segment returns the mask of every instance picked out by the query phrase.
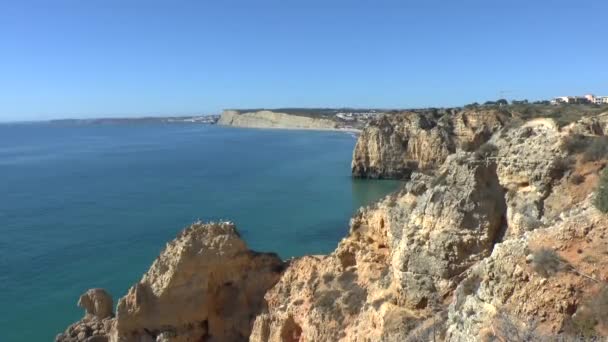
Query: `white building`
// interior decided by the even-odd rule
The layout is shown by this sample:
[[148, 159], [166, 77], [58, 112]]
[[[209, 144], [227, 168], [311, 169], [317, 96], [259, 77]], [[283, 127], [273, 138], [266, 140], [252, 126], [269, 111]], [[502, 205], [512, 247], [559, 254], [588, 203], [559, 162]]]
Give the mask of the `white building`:
[[559, 104], [564, 103], [573, 104], [596, 103], [596, 104], [603, 103], [608, 103], [608, 102], [603, 102], [605, 97], [596, 97], [592, 94], [588, 94], [583, 96], [563, 96], [554, 98], [551, 102], [553, 104]]
[[588, 94], [583, 97], [586, 99], [591, 103], [598, 104], [608, 104], [608, 96], [596, 96], [592, 94]]
[[593, 103], [598, 104], [608, 104], [608, 96], [598, 96], [593, 98]]
[[571, 102], [572, 97], [570, 96], [559, 96], [561, 97], [556, 97], [552, 100], [551, 101], [552, 104], [569, 103]]

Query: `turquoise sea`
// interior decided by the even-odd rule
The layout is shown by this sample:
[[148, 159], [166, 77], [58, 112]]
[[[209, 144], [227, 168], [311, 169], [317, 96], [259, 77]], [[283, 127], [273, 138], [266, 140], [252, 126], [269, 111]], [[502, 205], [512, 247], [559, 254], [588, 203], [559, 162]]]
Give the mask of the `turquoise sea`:
[[181, 229], [197, 219], [212, 220], [228, 219], [234, 221], [252, 249], [277, 252], [284, 258], [306, 254], [329, 253], [347, 232], [349, 218], [358, 207], [379, 198], [398, 187], [397, 182], [352, 180], [350, 176], [350, 164], [355, 138], [346, 133], [241, 129], [191, 124], [113, 124], [38, 123], [36, 124], [0, 124], [0, 341], [50, 341], [69, 324], [83, 316], [76, 304], [78, 296], [88, 288], [105, 287], [116, 299], [125, 294], [129, 286], [138, 280], [165, 245]]

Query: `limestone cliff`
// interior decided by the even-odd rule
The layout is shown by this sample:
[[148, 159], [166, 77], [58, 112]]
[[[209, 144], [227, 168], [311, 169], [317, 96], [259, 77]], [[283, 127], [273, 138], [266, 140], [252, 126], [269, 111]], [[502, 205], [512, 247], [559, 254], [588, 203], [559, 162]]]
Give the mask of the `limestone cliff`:
[[231, 110], [226, 110], [221, 115], [218, 124], [228, 126], [255, 128], [272, 128], [295, 129], [328, 130], [338, 129], [338, 124], [334, 121], [329, 119], [308, 117], [276, 112], [265, 110], [254, 112], [249, 112], [241, 113]]
[[[608, 335], [608, 266], [608, 218], [590, 204], [591, 193], [597, 186], [598, 174], [607, 160], [589, 161], [568, 150], [564, 141], [582, 132], [594, 138], [604, 130], [591, 129], [588, 118], [561, 129], [551, 120], [535, 120], [518, 125], [504, 126], [499, 115], [493, 123], [455, 116], [448, 122], [432, 122], [422, 116], [407, 114], [385, 118], [366, 133], [379, 139], [366, 147], [389, 145], [429, 166], [424, 170], [410, 169], [409, 180], [401, 189], [370, 206], [359, 210], [351, 220], [349, 233], [329, 255], [307, 256], [284, 262], [273, 255], [250, 252], [231, 223], [194, 224], [170, 243], [143, 278], [120, 300], [114, 317], [108, 313], [107, 295], [93, 289], [80, 300], [88, 314], [58, 337], [58, 341], [250, 341], [254, 342], [355, 341], [535, 341]], [[433, 141], [432, 134], [445, 144], [445, 157], [434, 158], [422, 148], [409, 147]], [[557, 255], [547, 262], [552, 272], [539, 270], [540, 255]], [[405, 136], [406, 145], [397, 143]]]
[[352, 221], [350, 234], [339, 245], [335, 252], [327, 256], [301, 258], [289, 267], [277, 285], [267, 293], [268, 312], [257, 317], [251, 341], [281, 341], [285, 330], [296, 341], [404, 341], [413, 329], [435, 314], [432, 305], [456, 286], [453, 279], [473, 264], [489, 254], [501, 227], [504, 202], [494, 167], [465, 161], [472, 155], [467, 153], [450, 158], [443, 170], [442, 184], [426, 189], [423, 177], [417, 183], [371, 208], [359, 212]]
[[396, 114], [387, 114], [371, 122], [363, 131], [359, 137], [353, 153], [352, 172], [354, 177], [375, 178], [407, 178], [413, 170], [435, 168], [441, 165], [448, 155], [459, 150], [469, 151], [474, 150], [487, 140], [510, 119], [510, 115], [494, 109], [486, 110], [475, 109], [449, 113], [439, 116], [427, 113], [407, 112]]

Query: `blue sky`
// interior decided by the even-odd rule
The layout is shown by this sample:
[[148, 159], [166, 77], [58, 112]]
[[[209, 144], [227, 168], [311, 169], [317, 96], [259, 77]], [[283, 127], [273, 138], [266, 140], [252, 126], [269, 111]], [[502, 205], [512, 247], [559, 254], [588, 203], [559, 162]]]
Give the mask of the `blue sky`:
[[342, 106], [396, 108], [457, 105], [497, 98], [500, 91], [509, 91], [506, 97], [537, 99], [566, 94], [596, 93], [608, 95], [608, 1], [515, 0], [511, 1], [381, 1], [283, 0], [201, 1], [56, 0], [52, 1], [0, 0], [0, 121], [75, 117], [126, 116], [213, 113], [225, 108], [260, 107], [335, 107]]

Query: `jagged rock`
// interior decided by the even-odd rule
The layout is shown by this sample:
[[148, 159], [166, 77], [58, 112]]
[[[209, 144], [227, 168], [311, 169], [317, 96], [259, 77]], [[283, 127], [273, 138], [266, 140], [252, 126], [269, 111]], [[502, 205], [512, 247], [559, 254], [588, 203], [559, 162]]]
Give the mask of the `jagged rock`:
[[[376, 205], [359, 212], [352, 220], [350, 233], [329, 256], [306, 257], [295, 260], [287, 269], [279, 282], [267, 293], [268, 311], [256, 319], [251, 341], [319, 341], [404, 341], [416, 327], [434, 314], [429, 304], [437, 293], [449, 290], [453, 278], [477, 261], [488, 255], [500, 231], [505, 204], [494, 166], [477, 162], [472, 153], [462, 153], [449, 158], [441, 169], [442, 175], [434, 179], [435, 184], [412, 186], [399, 193], [388, 197]], [[411, 179], [421, 182], [429, 180], [428, 176], [415, 173]]]
[[595, 135], [608, 135], [608, 111], [603, 113], [595, 116], [588, 117], [584, 117], [577, 121], [569, 124], [564, 127], [563, 131], [568, 134]]
[[407, 193], [400, 194], [395, 203], [388, 225], [388, 235], [394, 250], [392, 260], [392, 268], [399, 287], [403, 292], [407, 303], [410, 307], [417, 308], [425, 307], [434, 296], [441, 296], [453, 287], [454, 278], [473, 264], [489, 254], [495, 242], [500, 238], [504, 223], [503, 218], [506, 209], [503, 192], [498, 181], [495, 164], [487, 164], [476, 159], [473, 153], [459, 153], [448, 158], [427, 190], [421, 194]]
[[424, 115], [416, 113], [402, 113], [391, 115], [385, 115], [371, 122], [364, 130], [358, 138], [353, 154], [352, 169], [353, 176], [371, 178], [407, 178], [414, 169], [432, 167], [440, 163], [453, 151], [453, 147], [445, 130], [438, 128], [436, 122]]
[[89, 290], [80, 296], [78, 302], [78, 306], [85, 309], [85, 315], [81, 320], [68, 327], [65, 332], [56, 336], [55, 341], [58, 342], [104, 342], [108, 341], [108, 337], [113, 324], [113, 303], [112, 298], [104, 289], [96, 288]]
[[458, 147], [462, 150], [469, 151], [474, 151], [491, 138], [491, 136], [506, 124], [512, 120], [511, 114], [495, 109], [466, 109], [456, 113], [448, 118], [449, 123], [450, 122], [453, 139]]
[[545, 213], [545, 199], [550, 195], [554, 182], [562, 177], [569, 167], [565, 152], [561, 151], [561, 135], [557, 125], [552, 119], [537, 119], [528, 122], [519, 127], [498, 134], [489, 142], [496, 146], [497, 171], [501, 186], [505, 188], [507, 193], [506, 200], [508, 208], [507, 212], [508, 234], [518, 235], [527, 230], [538, 228], [542, 224], [542, 220]]
[[353, 227], [349, 236], [342, 241], [335, 252], [327, 256], [308, 256], [294, 260], [287, 269], [279, 282], [266, 295], [268, 310], [256, 318], [250, 341], [256, 342], [311, 341], [391, 341], [402, 340], [420, 319], [398, 305], [397, 291], [392, 287], [388, 258], [389, 250], [382, 236], [366, 230], [367, 227]]
[[440, 166], [445, 160], [449, 154], [454, 153], [457, 149], [470, 151], [475, 149], [483, 143], [509, 119], [508, 115], [497, 110], [465, 110], [454, 114], [447, 114], [440, 118], [436, 118], [429, 114], [410, 112], [384, 115], [370, 123], [363, 131], [359, 137], [353, 153], [352, 172], [354, 177], [375, 178], [407, 178], [413, 170], [423, 169], [432, 169]]
[[265, 254], [249, 251], [232, 223], [214, 223], [208, 224], [194, 223], [169, 244], [138, 283], [118, 303], [113, 341], [136, 341], [147, 336], [158, 341], [195, 341], [203, 339], [207, 341], [242, 341], [248, 338], [254, 318], [264, 306], [264, 293], [277, 282], [283, 268], [283, 263], [275, 254]]
[[113, 312], [113, 301], [111, 296], [103, 289], [95, 288], [96, 289], [91, 289], [79, 297], [78, 306], [84, 308], [87, 316], [92, 316], [99, 319], [103, 319], [112, 316]]
[[56, 342], [105, 342], [109, 341], [110, 334], [113, 326], [114, 320], [111, 316], [101, 319], [98, 318], [92, 315], [88, 315], [79, 321], [69, 326], [64, 333], [58, 334], [55, 339]]

